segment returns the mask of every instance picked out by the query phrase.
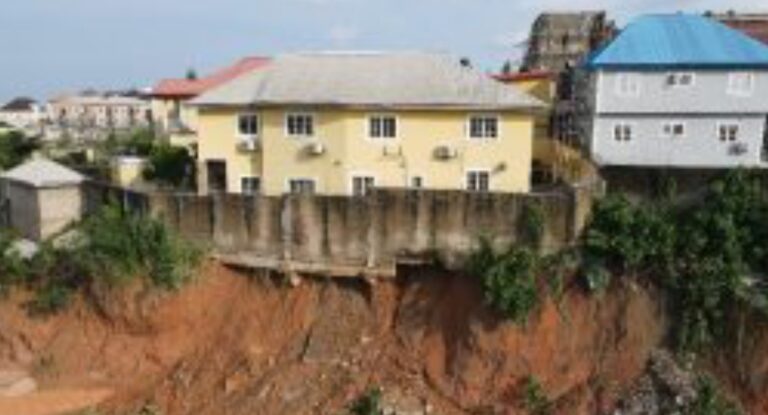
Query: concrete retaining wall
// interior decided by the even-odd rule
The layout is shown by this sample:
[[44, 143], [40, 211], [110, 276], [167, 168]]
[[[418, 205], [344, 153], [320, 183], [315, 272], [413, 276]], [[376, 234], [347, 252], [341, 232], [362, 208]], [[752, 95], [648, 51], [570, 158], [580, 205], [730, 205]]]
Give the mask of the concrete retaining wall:
[[545, 217], [542, 246], [545, 251], [554, 251], [574, 241], [586, 220], [594, 193], [588, 188], [569, 188], [542, 194], [474, 194], [458, 191], [432, 191], [378, 190], [364, 198], [328, 196], [295, 196], [271, 197], [232, 195], [203, 196], [170, 194], [148, 194], [145, 204], [135, 200], [136, 194], [121, 198], [128, 201], [133, 208], [146, 206], [154, 216], [161, 218], [187, 238], [209, 246], [222, 259], [233, 264], [301, 273], [313, 273], [333, 276], [394, 275], [398, 263], [421, 263], [437, 260], [450, 267], [459, 266], [469, 255], [481, 237], [486, 237], [501, 249], [523, 240], [523, 223], [527, 205], [535, 204], [541, 207]]

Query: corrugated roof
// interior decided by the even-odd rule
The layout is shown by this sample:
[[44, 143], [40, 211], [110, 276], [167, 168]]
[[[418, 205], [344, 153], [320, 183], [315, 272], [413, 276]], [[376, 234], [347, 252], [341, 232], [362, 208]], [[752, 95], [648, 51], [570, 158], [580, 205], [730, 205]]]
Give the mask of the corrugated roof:
[[516, 88], [503, 85], [491, 79], [484, 73], [462, 66], [459, 59], [443, 55], [412, 52], [388, 53], [366, 52], [329, 52], [286, 55], [276, 58], [265, 70], [254, 71], [200, 96], [191, 103], [199, 105], [248, 105], [252, 104], [331, 105], [389, 107], [428, 107], [537, 108], [543, 106], [540, 102]]
[[264, 66], [268, 64], [271, 59], [263, 57], [246, 57], [232, 65], [217, 71], [205, 77], [196, 80], [182, 79], [168, 79], [160, 81], [152, 90], [152, 95], [159, 97], [194, 97], [220, 85], [238, 77], [246, 73]]
[[82, 183], [85, 179], [81, 174], [58, 163], [45, 159], [36, 159], [23, 164], [0, 175], [4, 179], [24, 183], [38, 188], [47, 187], [53, 187], [71, 185]]
[[768, 47], [738, 31], [704, 16], [678, 13], [663, 15], [648, 15], [640, 17], [626, 27], [615, 40], [591, 56], [585, 66], [593, 68], [648, 67], [683, 67], [768, 68]]

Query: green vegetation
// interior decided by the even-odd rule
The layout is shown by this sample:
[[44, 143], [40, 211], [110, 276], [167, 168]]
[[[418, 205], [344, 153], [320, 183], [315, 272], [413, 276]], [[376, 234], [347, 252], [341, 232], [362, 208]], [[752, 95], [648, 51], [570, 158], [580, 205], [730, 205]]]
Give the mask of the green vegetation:
[[0, 262], [0, 287], [7, 289], [14, 285], [24, 285], [35, 290], [37, 296], [28, 304], [32, 314], [51, 314], [63, 309], [70, 303], [73, 294], [94, 284], [105, 284], [111, 287], [119, 286], [143, 276], [150, 285], [165, 290], [176, 290], [190, 279], [200, 257], [200, 252], [190, 244], [182, 240], [158, 220], [124, 212], [114, 206], [106, 206], [99, 212], [87, 218], [76, 227], [80, 238], [64, 247], [55, 247], [50, 244], [44, 244], [31, 260], [22, 260], [9, 248], [11, 238], [0, 238], [0, 249], [4, 249], [5, 254]]
[[354, 402], [350, 405], [349, 409], [350, 415], [383, 415], [383, 410], [381, 407], [382, 391], [378, 388], [373, 388], [368, 390]]
[[719, 338], [728, 338], [730, 316], [741, 310], [756, 310], [768, 314], [768, 248], [765, 243], [768, 238], [768, 196], [759, 177], [747, 171], [735, 171], [712, 184], [708, 192], [697, 201], [675, 205], [666, 198], [634, 204], [622, 195], [610, 195], [597, 202], [577, 253], [542, 257], [536, 253], [538, 229], [543, 229], [544, 216], [529, 206], [521, 227], [528, 247], [516, 246], [501, 254], [494, 252], [489, 241], [483, 239], [469, 261], [469, 272], [481, 278], [488, 303], [507, 317], [519, 323], [525, 322], [529, 314], [540, 302], [538, 275], [550, 274], [547, 284], [553, 293], [562, 292], [562, 265], [558, 275], [551, 274], [559, 268], [552, 265], [564, 260], [575, 264], [564, 267], [579, 268], [588, 289], [596, 293], [605, 290], [618, 275], [654, 284], [665, 291], [670, 302], [678, 351], [699, 352]]
[[0, 133], [0, 170], [7, 170], [17, 166], [23, 162], [35, 151], [40, 148], [40, 143], [35, 139], [28, 137], [20, 131], [11, 131], [4, 133]]
[[547, 415], [551, 413], [554, 405], [546, 395], [543, 388], [538, 380], [535, 377], [531, 376], [526, 381], [524, 387], [524, 395], [523, 400], [524, 406], [527, 412], [532, 415]]
[[692, 404], [682, 413], [685, 415], [741, 415], [745, 413], [736, 405], [724, 397], [713, 380], [707, 376], [699, 376], [697, 380], [697, 391], [696, 398]]
[[194, 165], [194, 159], [186, 148], [173, 146], [164, 143], [154, 146], [150, 152], [147, 166], [143, 173], [145, 179], [159, 182], [159, 183], [176, 187], [186, 186], [191, 187], [191, 179], [194, 175], [191, 170]]
[[737, 171], [714, 183], [704, 198], [695, 203], [674, 207], [664, 202], [645, 205], [634, 205], [622, 196], [610, 196], [597, 203], [584, 239], [584, 274], [590, 282], [595, 274], [646, 275], [650, 280], [670, 293], [676, 323], [677, 345], [681, 351], [696, 352], [713, 343], [716, 338], [725, 338], [730, 313], [742, 307], [768, 312], [768, 301], [762, 287], [762, 277], [768, 270], [768, 251], [764, 245], [768, 232], [768, 200], [757, 177], [745, 171]]

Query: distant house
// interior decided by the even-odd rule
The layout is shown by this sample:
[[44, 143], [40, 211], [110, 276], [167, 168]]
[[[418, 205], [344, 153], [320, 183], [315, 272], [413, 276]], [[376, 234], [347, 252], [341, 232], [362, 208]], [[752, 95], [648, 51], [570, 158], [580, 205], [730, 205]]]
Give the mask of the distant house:
[[589, 75], [584, 90], [585, 115], [581, 120], [587, 150], [597, 164], [604, 167], [619, 166], [659, 168], [718, 169], [740, 166], [764, 166], [767, 135], [768, 107], [768, 47], [755, 40], [712, 19], [697, 15], [683, 14], [643, 16], [630, 23], [615, 40], [590, 58], [585, 66]]
[[1, 202], [8, 207], [9, 224], [24, 237], [34, 241], [44, 240], [64, 230], [69, 224], [80, 219], [83, 212], [83, 199], [81, 185], [85, 178], [78, 173], [57, 163], [47, 160], [40, 159], [30, 161], [0, 175], [5, 199]]
[[151, 122], [151, 109], [148, 99], [134, 94], [87, 91], [79, 93], [60, 95], [49, 100], [48, 107], [48, 116], [51, 129], [55, 129], [62, 134], [69, 134], [78, 138], [91, 139], [103, 138], [111, 132], [118, 131], [125, 131], [148, 127]]
[[740, 13], [728, 12], [730, 13], [714, 14], [710, 16], [734, 29], [738, 30], [768, 45], [768, 13]]
[[40, 106], [34, 99], [25, 97], [19, 97], [12, 100], [0, 108], [0, 122], [10, 127], [28, 131], [38, 129], [42, 120], [43, 112]]
[[152, 112], [155, 125], [161, 133], [168, 135], [173, 145], [189, 146], [196, 143], [197, 123], [197, 111], [195, 107], [187, 105], [188, 102], [202, 94], [249, 72], [263, 67], [269, 63], [269, 59], [261, 57], [247, 57], [230, 66], [219, 70], [205, 77], [194, 79], [166, 79], [159, 82], [152, 90]]
[[445, 189], [464, 189], [477, 192], [524, 192], [529, 191], [534, 114], [544, 109], [541, 102], [514, 87], [502, 85], [480, 72], [461, 64], [459, 58], [422, 53], [331, 52], [286, 55], [277, 58], [263, 70], [253, 71], [192, 100], [199, 110], [199, 184], [201, 192], [261, 193], [267, 195], [298, 193], [355, 196], [365, 195], [374, 187]]

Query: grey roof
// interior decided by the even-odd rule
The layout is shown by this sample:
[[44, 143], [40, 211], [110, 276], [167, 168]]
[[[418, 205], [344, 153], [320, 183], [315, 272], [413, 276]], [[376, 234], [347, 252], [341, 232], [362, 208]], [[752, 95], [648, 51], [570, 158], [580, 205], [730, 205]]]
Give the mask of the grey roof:
[[81, 184], [86, 179], [83, 175], [60, 164], [46, 159], [36, 159], [23, 164], [2, 174], [0, 177], [4, 179], [24, 183], [38, 188], [47, 187], [54, 187]]
[[366, 52], [327, 52], [285, 55], [278, 57], [266, 68], [249, 73], [206, 93], [191, 102], [197, 105], [298, 105], [328, 105], [390, 107], [429, 107], [507, 109], [540, 108], [544, 105], [534, 98], [512, 86], [500, 84], [483, 73], [461, 65], [459, 59], [444, 55], [413, 52], [388, 53]]
[[1, 107], [0, 111], [33, 111], [36, 104], [36, 102], [34, 99], [26, 97], [17, 97]]

